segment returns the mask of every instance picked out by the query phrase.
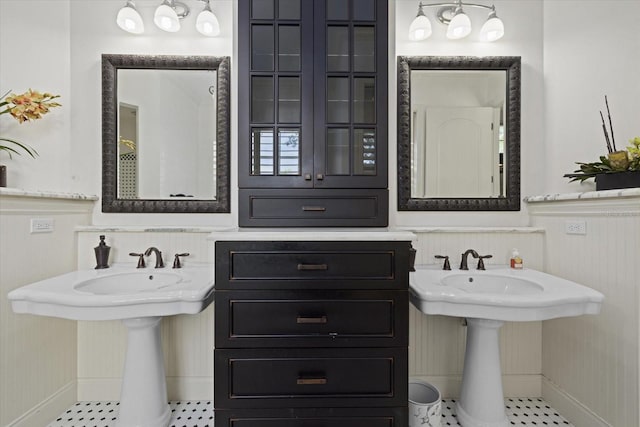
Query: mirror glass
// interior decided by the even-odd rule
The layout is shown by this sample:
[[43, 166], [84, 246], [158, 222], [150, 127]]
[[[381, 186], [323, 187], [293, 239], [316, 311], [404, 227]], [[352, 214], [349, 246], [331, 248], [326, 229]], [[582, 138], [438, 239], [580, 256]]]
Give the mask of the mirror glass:
[[399, 186], [399, 210], [519, 210], [519, 155], [520, 57], [400, 57], [399, 62], [398, 112]]
[[216, 142], [216, 105], [215, 98], [216, 70], [164, 70], [120, 69], [118, 73], [118, 169], [118, 199], [160, 199], [189, 198], [204, 200], [216, 200], [215, 150]]
[[414, 162], [411, 168], [412, 179], [411, 198], [458, 197], [504, 197], [504, 183], [502, 170], [504, 154], [504, 115], [506, 71], [467, 71], [411, 70], [411, 146]]
[[229, 168], [228, 164], [229, 126], [229, 57], [200, 57], [125, 55], [103, 55], [103, 212], [229, 212]]

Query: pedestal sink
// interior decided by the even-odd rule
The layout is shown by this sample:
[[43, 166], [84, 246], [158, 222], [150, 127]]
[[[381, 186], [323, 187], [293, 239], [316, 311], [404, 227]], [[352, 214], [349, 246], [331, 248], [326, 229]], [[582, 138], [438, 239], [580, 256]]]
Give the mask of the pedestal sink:
[[499, 354], [499, 329], [505, 321], [535, 321], [588, 314], [598, 314], [604, 297], [601, 293], [576, 283], [530, 269], [516, 270], [503, 266], [489, 266], [486, 271], [470, 270], [443, 271], [437, 266], [418, 266], [410, 276], [410, 300], [424, 314], [430, 314], [463, 317], [467, 319], [467, 341], [460, 397], [457, 403], [457, 417], [463, 427], [508, 427], [509, 422], [505, 413]]
[[127, 328], [127, 346], [118, 418], [115, 427], [166, 427], [169, 423], [171, 415], [167, 399], [164, 364], [160, 335], [160, 323], [163, 316], [199, 313], [213, 301], [213, 266], [207, 264], [176, 269], [139, 269], [126, 265], [116, 265], [111, 268], [102, 270], [81, 270], [54, 277], [19, 288], [7, 294], [14, 312], [57, 317], [75, 320], [121, 320]]

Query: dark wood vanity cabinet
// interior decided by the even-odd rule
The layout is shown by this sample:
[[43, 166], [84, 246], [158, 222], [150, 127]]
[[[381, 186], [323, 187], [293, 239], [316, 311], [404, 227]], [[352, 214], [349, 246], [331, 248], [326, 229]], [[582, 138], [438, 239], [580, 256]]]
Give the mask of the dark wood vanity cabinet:
[[409, 242], [381, 241], [304, 242], [296, 241], [217, 241], [216, 245], [215, 300], [214, 402], [216, 426], [232, 427], [351, 427], [366, 426], [403, 427], [407, 426], [408, 378], [408, 316]]
[[239, 98], [239, 226], [386, 226], [388, 222], [387, 134], [388, 48], [387, 24], [388, 0], [238, 0]]

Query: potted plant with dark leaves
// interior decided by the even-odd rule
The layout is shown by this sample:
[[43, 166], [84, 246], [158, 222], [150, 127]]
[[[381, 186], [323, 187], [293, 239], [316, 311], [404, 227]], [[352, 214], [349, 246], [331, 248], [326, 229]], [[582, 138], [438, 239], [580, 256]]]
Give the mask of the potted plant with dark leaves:
[[608, 116], [609, 128], [608, 130], [602, 112], [600, 112], [606, 145], [608, 152], [606, 156], [600, 156], [599, 161], [587, 163], [576, 162], [580, 167], [572, 173], [563, 175], [564, 177], [571, 178], [569, 182], [578, 181], [582, 182], [588, 179], [594, 178], [596, 182], [596, 190], [618, 189], [640, 187], [640, 137], [629, 140], [631, 145], [624, 150], [618, 150], [616, 146], [611, 117], [607, 98], [605, 95], [605, 100]]

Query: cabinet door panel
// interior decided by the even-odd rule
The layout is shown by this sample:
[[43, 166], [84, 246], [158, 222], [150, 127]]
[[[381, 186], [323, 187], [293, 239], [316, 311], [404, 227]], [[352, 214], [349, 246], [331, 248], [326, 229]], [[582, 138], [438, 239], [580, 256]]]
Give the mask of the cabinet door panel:
[[283, 290], [276, 293], [272, 291], [230, 291], [216, 290], [215, 326], [216, 348], [301, 347], [398, 347], [408, 346], [408, 291], [315, 291]]
[[313, 110], [307, 107], [313, 100], [313, 2], [297, 0], [240, 0], [238, 4], [239, 26], [239, 78], [238, 93], [239, 187], [244, 188], [309, 188], [313, 186], [311, 178], [313, 171]]
[[250, 4], [251, 6], [251, 19], [274, 19], [274, 10], [275, 0], [251, 0]]
[[406, 405], [408, 391], [406, 386], [407, 374], [407, 348], [354, 348], [323, 349], [243, 349], [237, 350], [215, 349], [214, 354], [215, 374], [218, 379], [213, 386], [216, 408], [264, 408], [282, 406], [291, 407], [389, 407]]
[[[332, 3], [328, 0], [319, 0], [327, 5], [327, 20], [316, 26], [316, 50], [324, 50], [328, 54], [315, 57], [316, 63], [314, 67], [316, 74], [324, 70], [324, 78], [313, 77], [317, 83], [314, 94], [315, 100], [314, 145], [314, 176], [323, 176], [323, 180], [318, 180], [313, 184], [317, 188], [387, 188], [387, 101], [386, 97], [387, 83], [387, 41], [386, 30], [387, 2], [383, 0], [342, 0], [347, 11], [347, 18], [328, 18]], [[320, 46], [320, 41], [326, 41], [326, 46]], [[322, 11], [322, 6], [315, 9]]]
[[251, 27], [252, 41], [251, 68], [256, 71], [273, 71], [274, 67], [274, 53], [275, 49], [274, 42], [274, 29], [273, 25], [256, 24]]
[[278, 71], [285, 71], [296, 72], [300, 71], [301, 63], [301, 42], [300, 25], [280, 25], [278, 28]]
[[215, 417], [216, 427], [404, 427], [408, 426], [407, 415], [407, 405], [403, 407], [388, 408], [384, 407], [356, 408], [283, 408], [261, 409], [215, 409]]
[[305, 0], [278, 0], [278, 19], [284, 19], [299, 20], [300, 18], [301, 6], [300, 2]]

